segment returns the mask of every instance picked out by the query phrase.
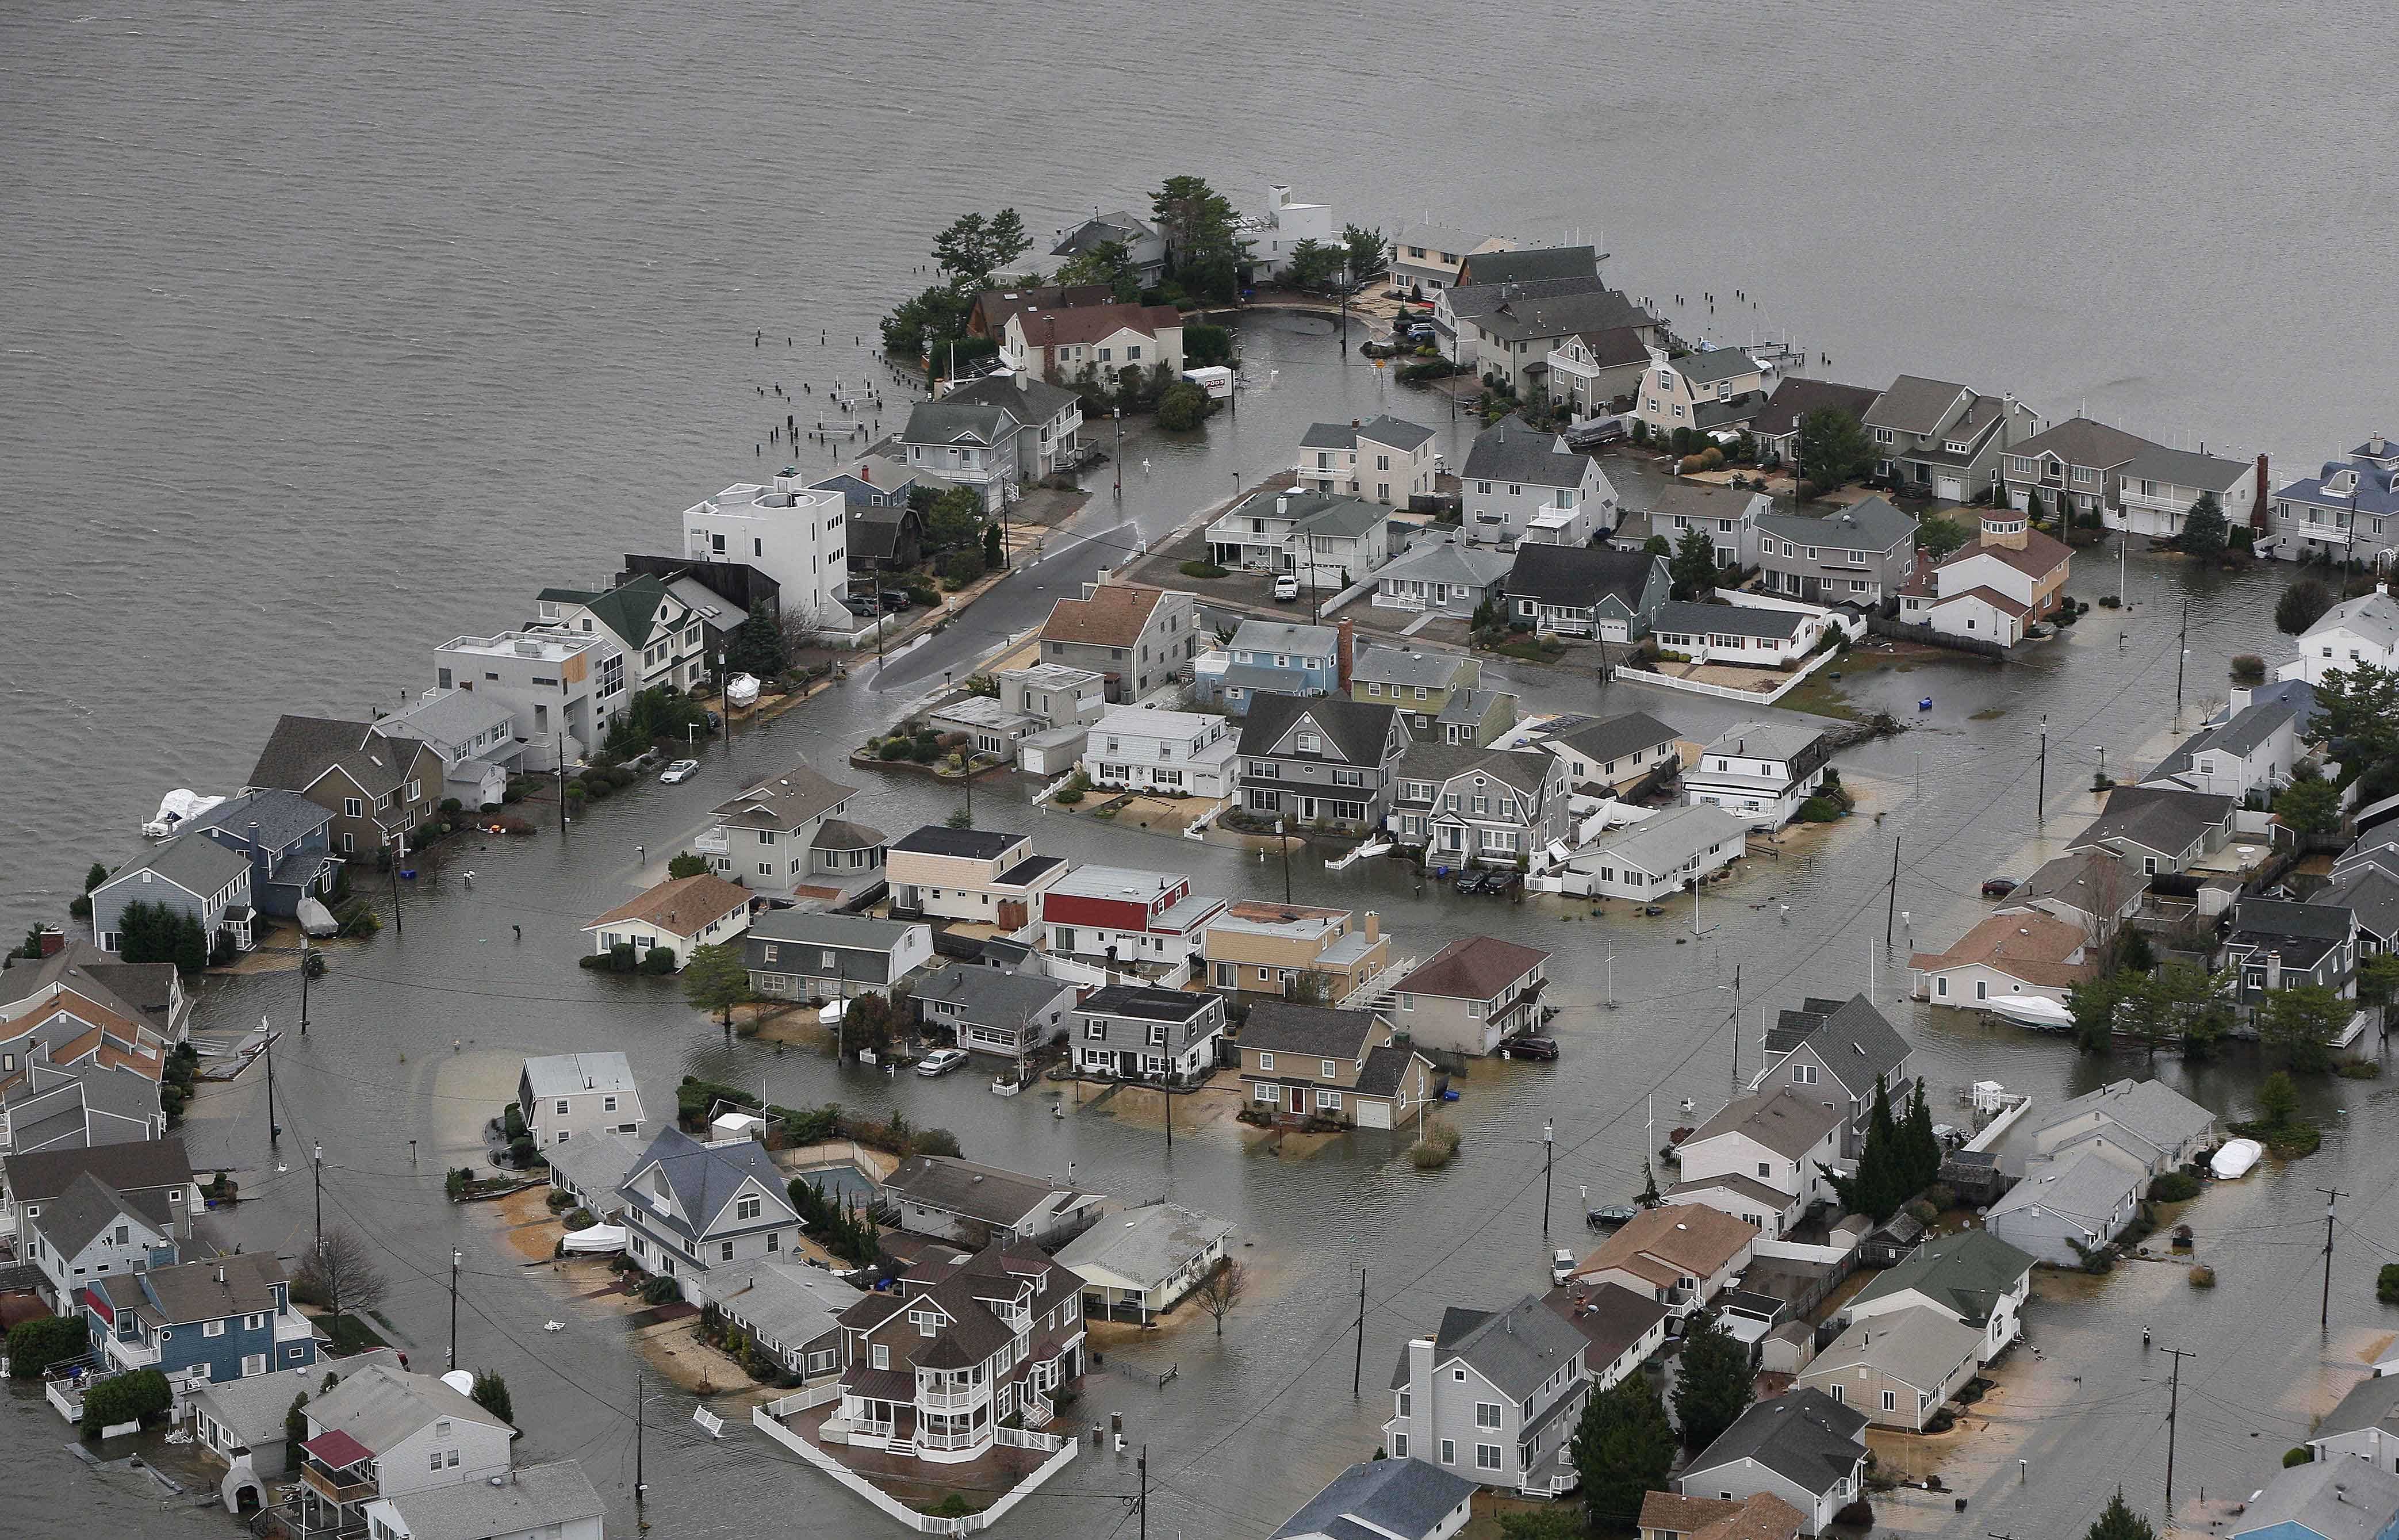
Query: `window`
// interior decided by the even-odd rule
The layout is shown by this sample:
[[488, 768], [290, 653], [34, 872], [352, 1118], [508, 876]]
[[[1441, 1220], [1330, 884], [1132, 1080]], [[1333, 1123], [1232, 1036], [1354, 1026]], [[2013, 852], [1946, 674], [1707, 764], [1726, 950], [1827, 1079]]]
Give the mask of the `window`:
[[440, 1451], [433, 1451], [428, 1453], [428, 1468], [433, 1471], [440, 1471], [442, 1467], [442, 1455]]
[[202, 1323], [202, 1335], [207, 1338], [222, 1337], [225, 1331], [225, 1322], [220, 1318]]
[[1799, 1063], [1793, 1066], [1792, 1082], [1796, 1085], [1814, 1085], [1818, 1083], [1818, 1067], [1812, 1064]]
[[1488, 1470], [1497, 1470], [1500, 1468], [1500, 1446], [1486, 1444], [1477, 1444], [1475, 1465], [1478, 1469]]
[[1453, 1466], [1457, 1463], [1456, 1445], [1454, 1439], [1444, 1439], [1440, 1441], [1440, 1464], [1446, 1466]]
[[1408, 1439], [1405, 1433], [1397, 1433], [1392, 1436], [1392, 1446], [1391, 1454], [1394, 1459], [1403, 1460], [1407, 1458]]
[[1501, 1425], [1499, 1403], [1478, 1402], [1476, 1409], [1476, 1425], [1479, 1429], [1498, 1429]]
[[1259, 1055], [1259, 1067], [1262, 1072], [1273, 1072], [1275, 1065], [1273, 1053], [1261, 1051]]
[[755, 1196], [741, 1197], [737, 1202], [737, 1220], [750, 1220], [759, 1218], [761, 1211], [761, 1198]]
[[1881, 1392], [1881, 1399], [1882, 1409], [1887, 1412], [1896, 1411], [1896, 1393], [1887, 1389]]
[[1410, 1391], [1403, 1390], [1397, 1393], [1397, 1416], [1407, 1417], [1412, 1415], [1412, 1395]]
[[363, 817], [363, 807], [361, 799], [354, 797], [345, 798], [344, 808], [345, 816], [353, 818]]
[[889, 1368], [889, 1350], [886, 1344], [876, 1344], [872, 1345], [872, 1366], [879, 1371]]

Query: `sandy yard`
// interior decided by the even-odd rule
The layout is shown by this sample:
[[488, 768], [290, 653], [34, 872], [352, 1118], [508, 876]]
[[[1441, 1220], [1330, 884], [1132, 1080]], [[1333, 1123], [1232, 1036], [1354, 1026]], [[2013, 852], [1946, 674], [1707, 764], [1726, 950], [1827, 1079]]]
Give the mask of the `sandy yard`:
[[1118, 825], [1174, 837], [1215, 804], [1218, 799], [1197, 797], [1172, 798], [1143, 793], [1127, 796], [1094, 791], [1080, 804], [1060, 809], [1071, 815], [1102, 817]]

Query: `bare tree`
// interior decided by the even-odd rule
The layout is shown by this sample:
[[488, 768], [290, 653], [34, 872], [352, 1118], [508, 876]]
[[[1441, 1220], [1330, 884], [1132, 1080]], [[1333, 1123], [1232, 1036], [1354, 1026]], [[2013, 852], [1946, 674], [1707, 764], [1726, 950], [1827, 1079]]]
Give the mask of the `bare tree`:
[[1214, 1318], [1216, 1335], [1222, 1336], [1224, 1317], [1240, 1303], [1246, 1292], [1248, 1273], [1245, 1264], [1238, 1259], [1225, 1256], [1193, 1290], [1200, 1306]]
[[325, 1232], [321, 1243], [309, 1250], [294, 1279], [294, 1293], [325, 1304], [335, 1315], [371, 1312], [382, 1304], [387, 1292], [388, 1284], [368, 1242], [348, 1227], [336, 1226]]
[[823, 628], [819, 616], [812, 607], [805, 610], [788, 607], [779, 614], [779, 628], [786, 658], [795, 666], [799, 653], [821, 646]]

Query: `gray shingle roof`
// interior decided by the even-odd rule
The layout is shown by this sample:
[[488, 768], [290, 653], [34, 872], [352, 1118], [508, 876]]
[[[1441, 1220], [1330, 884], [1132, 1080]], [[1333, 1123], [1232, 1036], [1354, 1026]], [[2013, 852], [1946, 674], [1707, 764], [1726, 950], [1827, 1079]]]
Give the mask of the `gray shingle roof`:
[[468, 1421], [486, 1427], [507, 1428], [510, 1425], [432, 1374], [422, 1374], [377, 1364], [343, 1376], [334, 1389], [308, 1403], [307, 1415], [320, 1432], [340, 1430], [373, 1453], [381, 1454], [437, 1420]]
[[1693, 352], [1672, 360], [1671, 366], [1696, 385], [1711, 385], [1746, 373], [1756, 372], [1758, 366], [1745, 352], [1738, 348], [1725, 347]]
[[577, 1462], [570, 1460], [549, 1465], [516, 1467], [498, 1484], [478, 1482], [429, 1488], [389, 1500], [405, 1522], [411, 1540], [489, 1540], [493, 1537], [536, 1532], [548, 1527], [603, 1517], [607, 1509]]
[[996, 445], [1015, 430], [1015, 422], [1011, 415], [996, 407], [948, 400], [915, 402], [901, 435], [902, 442], [935, 445], [969, 444], [981, 446]]
[[1550, 488], [1578, 487], [1592, 467], [1591, 456], [1566, 448], [1563, 437], [1532, 428], [1512, 413], [1478, 433], [1466, 459], [1462, 476], [1468, 480], [1482, 480]]
[[955, 964], [938, 970], [915, 985], [913, 993], [915, 1000], [958, 1004], [962, 1019], [978, 1024], [1017, 1026], [1051, 1006], [1061, 994], [1072, 995], [1074, 985], [1044, 976]]
[[863, 1291], [832, 1276], [828, 1271], [803, 1263], [766, 1260], [751, 1273], [746, 1280], [726, 1283], [721, 1304], [787, 1350], [810, 1343], [837, 1328], [839, 1315], [866, 1296]]
[[1520, 290], [1504, 294], [1497, 306], [1475, 317], [1475, 324], [1498, 340], [1507, 342], [1556, 338], [1593, 331], [1654, 326], [1657, 319], [1621, 293], [1595, 286], [1583, 291], [1539, 295]]
[[251, 871], [247, 860], [204, 836], [179, 836], [137, 856], [110, 874], [111, 886], [131, 878], [138, 885], [138, 873], [146, 869], [204, 898], [239, 881]]
[[[168, 1324], [221, 1319], [230, 1315], [271, 1312], [275, 1308], [272, 1286], [287, 1280], [281, 1262], [271, 1253], [257, 1252], [181, 1263], [136, 1275], [116, 1275], [95, 1279], [95, 1287], [105, 1288], [111, 1302]], [[156, 1305], [145, 1297], [156, 1295]]]
[[1778, 436], [1795, 432], [1807, 416], [1823, 410], [1839, 410], [1861, 421], [1880, 394], [1874, 389], [1797, 377], [1785, 377], [1776, 385], [1755, 425], [1758, 434]]
[[2026, 1177], [1987, 1210], [1986, 1224], [2025, 1209], [2044, 1209], [2087, 1227], [2093, 1233], [2104, 1232], [2108, 1217], [2137, 1194], [2145, 1179], [2128, 1172], [2121, 1164], [2094, 1150], [2085, 1149], [2057, 1160], [2037, 1161], [2027, 1167]]
[[[1529, 1396], [1584, 1347], [1583, 1337], [1536, 1295], [1528, 1294], [1498, 1313], [1452, 1307], [1445, 1310], [1435, 1340], [1433, 1360], [1436, 1370], [1459, 1358], [1514, 1398]], [[1405, 1385], [1407, 1349], [1403, 1346], [1397, 1384]]]
[[2155, 1079], [2136, 1080], [2126, 1078], [2099, 1087], [2059, 1105], [2033, 1128], [2036, 1135], [2092, 1112], [2101, 1112], [2111, 1121], [2163, 1151], [2206, 1131], [2215, 1121], [2212, 1112]]
[[1983, 1332], [1978, 1327], [1962, 1323], [1928, 1307], [1917, 1306], [1859, 1318], [1809, 1365], [1806, 1374], [1809, 1379], [1867, 1365], [1920, 1392], [1936, 1392], [1983, 1347]]
[[592, 1051], [555, 1055], [531, 1056], [525, 1060], [521, 1075], [535, 1098], [566, 1096], [594, 1092], [635, 1092], [637, 1088], [625, 1054], [615, 1051]]
[[900, 922], [793, 909], [766, 911], [751, 925], [748, 935], [753, 939], [853, 950], [888, 954], [900, 945], [913, 925]]
[[1647, 713], [1632, 712], [1606, 719], [1586, 720], [1565, 729], [1545, 734], [1576, 749], [1586, 757], [1606, 764], [1638, 749], [1646, 750], [1671, 743], [1680, 736], [1678, 731]]
[[1054, 1194], [1072, 1191], [1059, 1183], [952, 1157], [919, 1155], [905, 1159], [885, 1182], [886, 1194], [934, 1209], [957, 1213], [1003, 1227], [1012, 1227]]
[[1297, 1540], [1322, 1535], [1327, 1540], [1427, 1540], [1459, 1506], [1469, 1502], [1477, 1488], [1474, 1482], [1414, 1458], [1374, 1460], [1354, 1465], [1324, 1487], [1276, 1531], [1270, 1540]]
[[1865, 426], [1886, 427], [1915, 434], [1931, 434], [1961, 397], [1972, 394], [1960, 385], [1904, 374], [1879, 395], [1862, 421]]
[[1652, 629], [1661, 632], [1703, 634], [1717, 633], [1786, 641], [1796, 634], [1807, 616], [1798, 611], [1672, 601], [1660, 605], [1652, 617]]
[[2140, 451], [2120, 467], [2126, 478], [2151, 480], [2180, 487], [2225, 493], [2255, 471], [2254, 464], [2154, 445]]
[[1785, 1477], [1811, 1493], [1830, 1493], [1836, 1480], [1850, 1474], [1866, 1451], [1860, 1432], [1867, 1422], [1865, 1415], [1811, 1388], [1800, 1388], [1774, 1399], [1754, 1404], [1688, 1466], [1679, 1481], [1687, 1491], [1698, 1474], [1749, 1458]]
[[1840, 1112], [1786, 1085], [1769, 1093], [1755, 1093], [1735, 1099], [1691, 1135], [1686, 1144], [1694, 1144], [1728, 1134], [1739, 1134], [1789, 1159], [1800, 1158], [1841, 1124]]
[[1339, 696], [1308, 697], [1264, 693], [1254, 698], [1241, 728], [1239, 751], [1244, 756], [1267, 757], [1276, 744], [1302, 716], [1311, 718], [1349, 763], [1365, 766], [1380, 764], [1396, 713], [1392, 706], [1356, 702]]
[[1461, 655], [1443, 651], [1419, 650], [1416, 647], [1376, 644], [1360, 649], [1352, 664], [1351, 678], [1356, 681], [1395, 683], [1406, 686], [1447, 687], [1471, 660]]
[[2110, 792], [2105, 812], [2074, 841], [2076, 847], [2120, 839], [2165, 854], [2176, 854], [2201, 842], [2210, 829], [2229, 821], [2235, 804], [2230, 797], [2165, 789], [2120, 786]]
[[177, 838], [216, 828], [247, 839], [251, 822], [258, 824], [258, 841], [270, 851], [301, 840], [331, 824], [333, 814], [297, 791], [279, 788], [251, 790], [232, 797], [180, 824]]
[[942, 825], [926, 824], [895, 842], [889, 847], [893, 853], [914, 853], [989, 860], [997, 859], [1024, 839], [1023, 835], [975, 829], [955, 829]]
[[2365, 1460], [2341, 1457], [2331, 1460], [2317, 1460], [2281, 1470], [2248, 1506], [2233, 1537], [2271, 1536], [2273, 1540], [2291, 1540], [2299, 1534], [2321, 1536], [2323, 1540], [2379, 1540], [2399, 1510], [2399, 1478]]
[[770, 1202], [787, 1206], [787, 1183], [763, 1147], [751, 1140], [711, 1147], [671, 1127], [660, 1131], [637, 1161], [625, 1184], [630, 1188], [654, 1166], [665, 1178], [686, 1220], [662, 1212], [645, 1196], [639, 1201], [643, 1211], [668, 1227], [695, 1236], [701, 1233], [715, 1220], [747, 1181], [755, 1181], [763, 1186]]
[[2399, 931], [2399, 876], [2378, 866], [2360, 863], [2336, 878], [2328, 888], [2315, 897], [2320, 903], [2345, 908], [2352, 913], [2359, 926], [2388, 943]]
[[1590, 608], [1606, 597], [1615, 596], [1630, 610], [1636, 610], [1655, 565], [1664, 560], [1636, 551], [1624, 551], [1597, 547], [1529, 544], [1520, 546], [1505, 588], [1511, 597], [1530, 598], [1550, 605]]
[[2008, 450], [2010, 456], [2054, 455], [2069, 466], [2111, 468], [2121, 465], [2136, 454], [2161, 447], [2131, 433], [2085, 417], [2075, 417], [2012, 446]]
[[805, 763], [796, 764], [779, 775], [764, 777], [712, 810], [716, 817], [749, 828], [794, 830], [855, 794], [857, 789], [833, 780]]
[[1068, 1268], [1100, 1267], [1152, 1288], [1186, 1269], [1195, 1259], [1233, 1233], [1233, 1225], [1204, 1213], [1161, 1201], [1105, 1216], [1057, 1253], [1056, 1262]]
[[1574, 865], [1587, 871], [1600, 858], [1655, 875], [1677, 871], [1702, 848], [1728, 842], [1745, 843], [1745, 822], [1720, 807], [1706, 803], [1679, 805], [1606, 833], [1575, 856]]
[[1397, 578], [1460, 585], [1481, 591], [1504, 579], [1512, 565], [1512, 558], [1495, 549], [1466, 546], [1457, 538], [1454, 531], [1419, 539], [1379, 571], [1378, 579], [1386, 585]]
[[1888, 1075], [1904, 1061], [1910, 1050], [1907, 1042], [1862, 993], [1844, 1003], [1808, 999], [1800, 1010], [1784, 1010], [1766, 1038], [1769, 1053], [1790, 1051], [1804, 1044], [1811, 1044], [1817, 1056], [1853, 1098], [1870, 1095], [1876, 1078]]
[[1335, 1009], [1271, 999], [1254, 1005], [1238, 1037], [1241, 1047], [1304, 1058], [1358, 1059], [1365, 1043], [1381, 1029], [1376, 1016], [1370, 1011]]
[[327, 1375], [346, 1378], [371, 1366], [400, 1370], [397, 1349], [385, 1347], [340, 1359], [324, 1358], [307, 1366], [220, 1382], [201, 1382], [193, 1392], [193, 1399], [208, 1411], [212, 1419], [227, 1426], [239, 1442], [254, 1445], [283, 1439], [287, 1415], [295, 1397], [304, 1393], [313, 1401], [321, 1392]]
[[1340, 450], [1354, 449], [1361, 439], [1411, 452], [1432, 438], [1432, 430], [1386, 413], [1359, 424], [1314, 423], [1302, 434], [1301, 448]]
[[72, 1258], [98, 1235], [121, 1220], [157, 1229], [159, 1223], [137, 1209], [107, 1184], [87, 1172], [76, 1180], [64, 1194], [42, 1205], [43, 1212], [30, 1223], [61, 1257]]
[[1570, 278], [1595, 277], [1599, 267], [1598, 253], [1593, 245], [1573, 245], [1471, 254], [1466, 265], [1473, 287]]
[[1780, 539], [1831, 548], [1885, 551], [1914, 537], [1918, 521], [1878, 494], [1822, 517], [1778, 512], [1761, 515], [1755, 522], [1760, 530]]
[[2305, 634], [2303, 641], [2341, 628], [2371, 640], [2386, 649], [2399, 644], [2399, 600], [2379, 588], [2370, 593], [2335, 604]]
[[8, 1192], [18, 1203], [49, 1200], [64, 1193], [81, 1174], [91, 1173], [115, 1192], [128, 1193], [190, 1185], [194, 1175], [181, 1137], [82, 1148], [12, 1155], [0, 1163]]
[[2399, 1375], [2383, 1375], [2365, 1379], [2351, 1388], [2338, 1404], [2320, 1421], [2310, 1437], [2311, 1442], [2379, 1425], [2399, 1433]]
[[944, 403], [1000, 408], [1019, 423], [1037, 426], [1057, 416], [1079, 399], [1075, 392], [1033, 378], [992, 375], [960, 386], [942, 399]]

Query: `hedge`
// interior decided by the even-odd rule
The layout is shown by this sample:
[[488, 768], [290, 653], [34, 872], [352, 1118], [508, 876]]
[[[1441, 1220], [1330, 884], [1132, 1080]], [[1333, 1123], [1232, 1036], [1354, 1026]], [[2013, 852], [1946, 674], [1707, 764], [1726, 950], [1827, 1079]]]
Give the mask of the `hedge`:
[[163, 1372], [152, 1368], [120, 1374], [95, 1384], [85, 1393], [82, 1423], [85, 1438], [96, 1439], [103, 1427], [149, 1419], [165, 1413], [172, 1404], [172, 1392]]
[[91, 1350], [88, 1328], [81, 1317], [47, 1317], [21, 1322], [7, 1332], [7, 1344], [11, 1377], [20, 1379], [37, 1378], [54, 1363], [79, 1358]]

